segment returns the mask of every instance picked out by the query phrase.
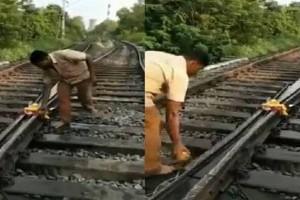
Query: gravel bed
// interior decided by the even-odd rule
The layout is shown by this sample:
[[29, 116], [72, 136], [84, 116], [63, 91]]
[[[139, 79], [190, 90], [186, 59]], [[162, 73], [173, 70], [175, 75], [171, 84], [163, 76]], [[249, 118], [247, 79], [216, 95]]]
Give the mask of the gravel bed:
[[214, 144], [214, 142], [218, 142], [227, 136], [227, 134], [223, 134], [214, 132], [204, 132], [194, 131], [190, 131], [182, 130], [181, 134], [183, 135], [181, 136], [194, 137], [192, 138], [202, 139], [206, 139], [211, 140]]
[[15, 100], [23, 101], [27, 101], [29, 102], [35, 100], [38, 96], [37, 94], [36, 98], [32, 97], [27, 97], [21, 96], [15, 97], [17, 96], [1, 96], [0, 99], [3, 100], [8, 100], [17, 101]]
[[183, 114], [183, 118], [185, 118], [187, 120], [191, 120], [208, 121], [221, 122], [226, 123], [239, 124], [243, 122], [245, 120], [235, 118], [220, 116], [205, 116], [197, 114], [189, 113], [187, 114]]
[[[251, 196], [247, 196], [248, 193], [244, 193], [246, 192], [239, 186], [235, 184], [232, 184], [226, 191], [226, 192], [232, 199], [237, 200], [244, 200], [250, 197]], [[266, 192], [271, 194], [280, 195], [281, 198], [282, 196], [282, 200], [300, 200], [300, 195], [294, 194], [295, 195], [276, 191], [263, 188], [256, 189], [262, 192]]]
[[[184, 104], [186, 108], [191, 107], [201, 108], [208, 109], [221, 109], [225, 111], [247, 112], [253, 113], [256, 109], [254, 108], [249, 108], [235, 107], [227, 105], [216, 105], [209, 102], [214, 102], [214, 101], [218, 102], [222, 102], [233, 105], [237, 103], [245, 104], [249, 104], [248, 103], [242, 100], [237, 99], [221, 98], [218, 97], [214, 98], [209, 98], [202, 96], [198, 96], [200, 97], [194, 97], [187, 100], [185, 104]], [[193, 102], [193, 100], [197, 100], [198, 99], [200, 100], [204, 99], [203, 100], [207, 101], [207, 103], [197, 102]], [[256, 103], [250, 102], [250, 104], [254, 104]]]
[[[85, 111], [80, 111], [80, 116], [73, 116], [72, 122], [76, 123], [98, 125], [111, 125], [119, 127], [127, 126], [140, 127], [144, 127], [144, 113], [139, 111], [126, 109], [126, 106], [122, 105], [122, 106], [118, 105], [114, 107], [107, 106], [106, 110], [111, 111], [107, 115], [96, 117]], [[118, 133], [104, 132], [100, 130], [87, 130], [77, 129], [71, 128], [64, 131], [65, 134], [73, 134], [79, 136], [85, 136], [96, 137], [102, 139], [112, 138], [113, 139], [128, 139], [140, 142], [144, 141], [143, 140], [143, 132], [133, 133], [124, 133], [122, 132]], [[51, 122], [60, 120], [59, 115], [54, 113], [51, 117], [51, 121], [48, 125], [44, 125], [39, 132], [45, 134], [48, 133], [57, 133], [57, 131], [51, 126]], [[101, 110], [98, 108], [99, 112]]]
[[29, 199], [36, 200], [70, 200], [70, 198], [65, 198], [67, 197], [61, 198], [53, 197], [49, 197], [38, 195], [34, 195], [24, 194], [26, 195], [21, 195]]
[[194, 99], [211, 99], [217, 101], [221, 101], [225, 100], [225, 102], [236, 101], [238, 100], [238, 102], [243, 103], [245, 103], [249, 101], [253, 101], [250, 103], [253, 103], [254, 101], [255, 100], [240, 99], [232, 97], [223, 97], [217, 96], [213, 94], [205, 94], [208, 92], [201, 94], [201, 96], [198, 96]]
[[[64, 130], [63, 134], [68, 135], [70, 135], [82, 137], [92, 137], [102, 139], [109, 139], [124, 140], [128, 140], [138, 142], [143, 142], [144, 140], [144, 133], [142, 132], [120, 132], [104, 131], [100, 129], [92, 129], [88, 130], [86, 129], [70, 128], [66, 128], [68, 129]], [[44, 134], [60, 134], [55, 128], [50, 125], [44, 125], [39, 131], [39, 133]]]
[[[236, 91], [232, 90], [233, 91], [223, 90], [219, 90], [216, 88], [211, 88], [206, 90], [205, 90], [203, 94], [204, 96], [207, 93], [214, 95], [216, 95], [221, 92], [221, 93], [223, 92], [235, 94], [240, 94], [254, 96], [264, 96], [260, 94], [254, 94], [253, 92], [247, 91], [249, 92], [245, 91], [241, 92], [240, 91]], [[238, 86], [237, 89], [239, 88]], [[245, 88], [247, 88], [246, 86]]]
[[300, 116], [300, 112], [299, 108], [296, 108], [296, 111], [294, 115], [293, 116], [294, 118], [298, 118], [299, 120]]
[[201, 103], [185, 103], [185, 108], [189, 109], [187, 108], [191, 107], [201, 109], [219, 109], [224, 110], [224, 112], [228, 111], [237, 112], [241, 112], [254, 113], [252, 112], [256, 110], [253, 108], [245, 108], [235, 107], [224, 105], [205, 104]]
[[82, 116], [78, 116], [74, 117], [73, 121], [76, 122], [94, 124], [107, 124], [111, 125], [128, 126], [144, 126], [144, 114], [145, 113], [134, 110], [128, 110], [125, 105], [122, 107], [115, 107], [108, 113], [103, 116], [96, 117], [91, 115], [86, 114]]
[[[76, 136], [85, 137], [85, 136], [97, 138], [102, 139], [109, 139], [124, 140], [128, 140], [138, 142], [143, 142], [144, 140], [143, 133], [134, 133], [112, 132], [103, 132], [96, 130], [90, 131], [82, 130], [78, 130], [77, 128], [77, 131], [72, 131], [71, 134], [75, 135]], [[66, 133], [68, 134], [68, 133], [70, 134], [70, 132]]]
[[[25, 105], [19, 104], [12, 104], [6, 103], [8, 104], [2, 104], [4, 105], [8, 108], [18, 108], [20, 111], [21, 113], [23, 110], [23, 108], [28, 106], [28, 104], [23, 104]], [[30, 102], [29, 100], [28, 102]]]
[[244, 103], [244, 101], [240, 99], [232, 99], [220, 97], [217, 98], [207, 97], [202, 94], [195, 94], [197, 95], [192, 95], [188, 96], [187, 101], [185, 102], [189, 102], [191, 100], [196, 100], [200, 99], [198, 100], [209, 101], [213, 101], [224, 102], [228, 103], [235, 102]]
[[16, 119], [20, 114], [24, 114], [22, 112], [22, 110], [21, 108], [19, 113], [15, 113], [9, 112], [11, 113], [5, 112], [1, 112], [1, 117], [6, 117], [7, 118]]
[[114, 154], [109, 154], [105, 152], [97, 151], [90, 151], [83, 149], [62, 149], [56, 150], [58, 149], [51, 149], [45, 148], [43, 149], [33, 148], [26, 151], [29, 153], [43, 153], [53, 155], [65, 156], [69, 157], [80, 158], [93, 158], [104, 159], [122, 161], [126, 162], [133, 161], [143, 161], [144, 157], [137, 155], [131, 155], [129, 154], [125, 155], [120, 153]]
[[0, 123], [0, 133], [8, 127], [8, 125], [4, 123]]
[[107, 181], [99, 179], [87, 179], [82, 176], [82, 175], [75, 173], [69, 176], [64, 176], [59, 174], [53, 175], [54, 174], [49, 175], [45, 174], [40, 174], [36, 172], [30, 171], [25, 171], [21, 169], [16, 169], [16, 176], [22, 177], [35, 178], [33, 179], [47, 180], [58, 181], [76, 183], [84, 184], [102, 187], [109, 187], [113, 189], [126, 190], [134, 190], [143, 191], [145, 187], [145, 185], [144, 180], [141, 179], [129, 181]]
[[287, 150], [293, 152], [300, 152], [300, 147], [299, 147], [284, 145], [268, 144], [264, 144], [264, 147], [267, 148], [280, 149]]
[[135, 110], [133, 109], [139, 107], [144, 109], [144, 105], [139, 103], [135, 103], [129, 102], [130, 103], [122, 102], [111, 102], [113, 103], [107, 102], [94, 102], [96, 103], [95, 106], [98, 110], [105, 110], [109, 111], [123, 109], [128, 110], [128, 107], [131, 110]]
[[[288, 162], [268, 161], [260, 161], [260, 163], [256, 163], [254, 162], [247, 168], [257, 170], [261, 170], [272, 171], [270, 172], [289, 176], [293, 176], [300, 177], [300, 167], [298, 163]], [[282, 146], [277, 145], [273, 144], [265, 144], [264, 146], [265, 148], [280, 149], [287, 150], [291, 152], [300, 152], [300, 147]]]
[[[210, 96], [205, 96], [205, 94], [200, 94], [202, 95], [194, 95], [189, 97], [186, 102], [189, 103], [195, 103], [196, 105], [197, 101], [197, 100], [210, 101], [224, 102], [229, 103], [236, 102], [241, 103], [245, 103], [247, 100], [232, 98], [216, 97], [218, 96], [214, 97]], [[193, 102], [194, 101], [196, 102]]]
[[300, 125], [294, 124], [289, 124], [288, 122], [282, 126], [282, 129], [294, 131], [298, 131], [299, 133], [300, 129]]
[[289, 166], [285, 164], [281, 165], [281, 164], [276, 162], [276, 164], [269, 162], [271, 163], [264, 165], [266, 164], [259, 164], [255, 162], [252, 162], [247, 168], [250, 170], [259, 170], [257, 171], [263, 170], [274, 174], [278, 174], [286, 176], [296, 177], [300, 177], [300, 173], [298, 169], [297, 169], [291, 165], [289, 165]]
[[296, 194], [291, 194], [278, 191], [274, 189], [264, 188], [259, 188], [259, 190], [263, 192], [272, 193], [278, 195], [279, 195], [285, 200], [298, 200], [300, 199], [300, 195]]
[[[227, 96], [229, 97], [221, 97], [229, 100], [230, 100], [230, 101], [239, 99], [239, 100], [243, 102], [241, 103], [250, 104], [255, 104], [264, 103], [262, 102], [263, 100], [247, 99], [248, 98], [242, 99], [237, 98], [230, 96], [231, 97]], [[217, 94], [209, 93], [203, 93], [203, 97], [206, 98], [213, 98], [217, 100], [219, 100], [220, 96], [215, 95]], [[243, 96], [249, 96], [247, 97], [253, 96], [255, 95], [247, 94], [243, 94]], [[237, 94], [241, 94], [239, 93], [237, 92]], [[268, 97], [264, 98], [267, 99], [267, 98]]]

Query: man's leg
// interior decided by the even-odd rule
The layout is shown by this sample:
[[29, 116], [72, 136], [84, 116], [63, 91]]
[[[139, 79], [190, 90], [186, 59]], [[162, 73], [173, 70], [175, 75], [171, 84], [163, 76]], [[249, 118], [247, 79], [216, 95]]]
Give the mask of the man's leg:
[[[60, 117], [62, 121], [61, 125], [68, 124], [71, 122], [71, 106], [70, 97], [72, 88], [73, 87], [65, 82], [61, 81], [58, 84], [58, 89], [57, 87], [58, 93], [59, 109]], [[61, 127], [56, 127], [59, 128]], [[59, 126], [58, 124], [57, 126]]]
[[92, 84], [90, 80], [88, 78], [87, 80], [81, 81], [81, 82], [76, 84], [75, 87], [77, 88], [79, 101], [80, 101], [84, 109], [85, 109], [91, 112], [95, 112], [97, 111], [93, 105], [92, 96]]
[[145, 141], [144, 145], [145, 149], [145, 164], [144, 162], [145, 174], [147, 175], [164, 174], [171, 173], [174, 169], [173, 167], [167, 166], [161, 164], [160, 156], [161, 142], [160, 130], [161, 128], [160, 124], [161, 120], [159, 112], [155, 105], [153, 103], [151, 99], [146, 94], [145, 105]]

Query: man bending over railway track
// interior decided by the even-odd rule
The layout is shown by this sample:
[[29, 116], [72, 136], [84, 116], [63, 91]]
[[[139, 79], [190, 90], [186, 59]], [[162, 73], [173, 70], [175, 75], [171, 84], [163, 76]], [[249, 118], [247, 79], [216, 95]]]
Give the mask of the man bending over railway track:
[[166, 96], [166, 127], [169, 135], [173, 143], [173, 157], [179, 162], [186, 161], [184, 157], [190, 157], [190, 152], [182, 143], [180, 135], [180, 118], [179, 114], [188, 88], [189, 77], [196, 75], [199, 70], [205, 66], [208, 65], [209, 59], [207, 51], [202, 48], [196, 50], [183, 56], [178, 56], [167, 53], [156, 51], [146, 51], [145, 56], [145, 171], [146, 175], [167, 174], [175, 170], [174, 166], [163, 165], [160, 160], [161, 140], [160, 134], [161, 130], [161, 120], [159, 110], [154, 102], [156, 97], [160, 95]]
[[41, 109], [46, 110], [51, 89], [58, 81], [58, 89], [57, 87], [59, 106], [59, 110], [61, 121], [54, 125], [57, 129], [62, 130], [70, 125], [71, 119], [71, 104], [70, 100], [72, 88], [77, 87], [78, 97], [83, 107], [87, 110], [93, 113], [97, 113], [97, 111], [94, 107], [92, 101], [92, 85], [95, 81], [95, 75], [93, 63], [91, 58], [85, 53], [68, 49], [53, 52], [49, 54], [43, 51], [36, 50], [32, 52], [30, 59], [31, 63], [35, 65], [44, 71], [44, 75], [43, 80], [44, 84], [43, 97], [42, 102]]

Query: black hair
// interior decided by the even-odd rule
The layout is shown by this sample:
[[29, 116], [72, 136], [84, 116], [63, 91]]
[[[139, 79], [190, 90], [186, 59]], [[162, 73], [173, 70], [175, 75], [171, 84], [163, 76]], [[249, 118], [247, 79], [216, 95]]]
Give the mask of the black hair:
[[183, 53], [186, 58], [196, 60], [199, 62], [204, 65], [204, 67], [210, 64], [210, 58], [207, 47], [201, 44], [201, 43], [197, 43], [199, 44], [193, 46], [193, 47], [188, 50], [187, 50]]
[[42, 61], [43, 61], [48, 58], [48, 53], [40, 50], [36, 50], [32, 52], [30, 56], [30, 60], [32, 64], [37, 64]]

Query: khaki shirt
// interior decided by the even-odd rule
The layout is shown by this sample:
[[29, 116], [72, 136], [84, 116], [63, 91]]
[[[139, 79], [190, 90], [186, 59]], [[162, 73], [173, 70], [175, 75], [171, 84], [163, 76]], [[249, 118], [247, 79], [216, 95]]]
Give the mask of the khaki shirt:
[[187, 64], [185, 58], [182, 56], [177, 56], [172, 54], [156, 51], [145, 51], [145, 92], [158, 95], [165, 95], [170, 100], [178, 102], [184, 102], [188, 86], [189, 80], [187, 73]]
[[70, 84], [75, 84], [87, 79], [90, 78], [90, 73], [86, 62], [86, 58], [87, 58], [86, 54], [81, 52], [68, 49], [64, 50], [61, 50], [50, 53], [49, 55], [53, 62], [53, 65], [55, 69], [51, 69], [44, 71], [44, 83], [49, 84], [54, 84], [58, 81], [62, 80]]

